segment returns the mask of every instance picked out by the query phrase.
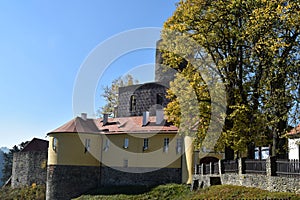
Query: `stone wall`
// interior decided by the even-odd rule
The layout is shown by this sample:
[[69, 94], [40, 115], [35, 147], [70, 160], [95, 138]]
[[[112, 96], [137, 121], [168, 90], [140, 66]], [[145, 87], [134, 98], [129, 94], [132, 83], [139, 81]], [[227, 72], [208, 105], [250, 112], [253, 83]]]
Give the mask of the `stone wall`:
[[160, 169], [146, 168], [148, 169], [131, 168], [130, 170], [137, 172], [143, 170], [149, 171], [150, 170], [156, 170], [151, 172], [143, 173], [131, 173], [122, 171], [122, 169], [115, 169], [105, 166], [101, 167], [75, 166], [51, 165], [48, 168], [47, 178], [48, 178], [47, 184], [46, 195], [46, 199], [51, 200], [63, 200], [73, 198], [81, 195], [89, 190], [104, 186], [139, 185], [151, 186], [156, 185], [168, 183], [181, 183], [181, 168], [164, 168]]
[[201, 174], [195, 174], [193, 177], [193, 181], [192, 188], [195, 189], [199, 188], [208, 187], [212, 185], [219, 184], [233, 185], [251, 187], [255, 187], [266, 190], [280, 192], [289, 192], [300, 193], [300, 184], [299, 177], [286, 177], [276, 176], [276, 162], [274, 157], [269, 157], [266, 161], [266, 174], [261, 174], [257, 173], [245, 174], [244, 159], [238, 159], [238, 173], [226, 173], [222, 172], [221, 160], [219, 163], [219, 174], [203, 174], [203, 170], [200, 170]]
[[300, 193], [300, 185], [299, 178], [291, 178], [285, 177], [269, 176], [257, 174], [241, 174], [243, 175], [235, 174], [222, 174], [221, 177], [221, 183], [224, 184], [233, 185], [237, 185], [249, 187], [255, 187], [270, 191], [289, 192]]
[[14, 154], [13, 158], [12, 177], [12, 181], [11, 183], [13, 188], [19, 187], [28, 186], [32, 185], [34, 183], [39, 185], [43, 184], [45, 185], [46, 184], [47, 172], [47, 152], [45, 151], [31, 151], [29, 152], [19, 152]]
[[[118, 106], [117, 117], [140, 116], [142, 115], [144, 111], [149, 111], [151, 116], [154, 116], [155, 114], [156, 109], [160, 109], [167, 106], [168, 101], [165, 96], [166, 94], [166, 88], [165, 86], [160, 84], [161, 83], [147, 83], [145, 84], [134, 85], [130, 86], [124, 87], [119, 88], [119, 96], [118, 98], [119, 102]], [[135, 107], [137, 107], [133, 110], [130, 110], [131, 105], [130, 104], [130, 100], [133, 95], [136, 97], [136, 103]], [[161, 105], [157, 105], [157, 94], [162, 94], [163, 98], [163, 101]]]
[[47, 179], [46, 195], [46, 199], [51, 200], [64, 200], [73, 198], [79, 196], [85, 192], [98, 187], [100, 171], [100, 167], [80, 166], [76, 166], [54, 165], [48, 166]]
[[121, 168], [119, 169], [107, 167], [102, 167], [101, 170], [101, 186], [105, 186], [132, 185], [143, 185], [150, 186], [163, 184], [170, 183], [181, 183], [181, 169], [179, 168], [164, 168], [158, 169], [150, 168], [144, 169], [135, 168], [125, 169], [128, 171], [137, 172], [142, 170], [146, 171], [150, 171], [151, 172], [141, 173], [134, 173], [124, 172]]

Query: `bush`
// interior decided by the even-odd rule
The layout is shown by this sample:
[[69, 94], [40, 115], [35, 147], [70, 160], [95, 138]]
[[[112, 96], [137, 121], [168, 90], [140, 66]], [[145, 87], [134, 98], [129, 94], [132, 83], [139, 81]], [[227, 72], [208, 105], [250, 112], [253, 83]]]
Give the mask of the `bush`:
[[0, 189], [0, 199], [3, 200], [43, 200], [45, 199], [46, 187], [43, 185], [38, 185], [34, 184], [31, 186], [21, 188], [17, 188], [13, 189], [9, 187], [5, 187]]

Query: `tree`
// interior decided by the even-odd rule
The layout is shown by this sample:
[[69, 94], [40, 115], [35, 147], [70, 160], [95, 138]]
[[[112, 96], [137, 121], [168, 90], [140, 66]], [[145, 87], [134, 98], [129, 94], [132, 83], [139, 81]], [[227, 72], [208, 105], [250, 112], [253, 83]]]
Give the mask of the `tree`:
[[18, 152], [22, 150], [29, 142], [30, 141], [25, 141], [27, 142], [23, 142], [17, 146], [18, 145], [13, 146], [13, 148], [9, 149], [9, 151], [8, 153], [4, 153], [4, 165], [2, 171], [3, 175], [1, 179], [2, 182], [4, 183], [11, 177], [12, 173], [13, 155], [13, 154]]
[[118, 97], [119, 87], [123, 87], [128, 86], [135, 84], [138, 84], [139, 81], [138, 80], [133, 78], [131, 74], [125, 75], [127, 76], [116, 78], [118, 79], [113, 80], [111, 85], [103, 87], [104, 92], [100, 95], [105, 98], [106, 104], [98, 110], [98, 112], [100, 115], [104, 114], [108, 113], [106, 114], [114, 115], [114, 110], [115, 108], [118, 104]]
[[[162, 33], [161, 48], [163, 52], [164, 64], [175, 69], [188, 79], [199, 100], [199, 115], [201, 119], [198, 128], [198, 141], [201, 145], [207, 127], [207, 123], [211, 116], [207, 114], [209, 106], [203, 106], [203, 102], [215, 103], [209, 101], [209, 92], [203, 79], [194, 77], [201, 77], [201, 71], [197, 70], [199, 66], [191, 66], [194, 60], [210, 57], [209, 63], [215, 67], [225, 85], [227, 97], [227, 106], [225, 124], [218, 146], [223, 148], [228, 146], [236, 152], [244, 152], [255, 144], [259, 144], [263, 141], [268, 142], [271, 134], [273, 138], [273, 155], [277, 155], [277, 147], [279, 139], [286, 131], [290, 120], [300, 120], [296, 110], [299, 106], [299, 97], [300, 77], [299, 73], [300, 31], [300, 0], [292, 1], [281, 0], [277, 1], [257, 0], [245, 1], [241, 0], [227, 1], [216, 0], [212, 1], [200, 0], [187, 0], [179, 2], [173, 16], [166, 21]], [[180, 83], [175, 79], [168, 93], [172, 100], [166, 109], [170, 121], [177, 122], [181, 120], [180, 106], [174, 94]], [[194, 49], [189, 46], [180, 47], [180, 43], [184, 43], [183, 36], [193, 39], [201, 48]], [[183, 62], [188, 62], [186, 69], [178, 68]]]

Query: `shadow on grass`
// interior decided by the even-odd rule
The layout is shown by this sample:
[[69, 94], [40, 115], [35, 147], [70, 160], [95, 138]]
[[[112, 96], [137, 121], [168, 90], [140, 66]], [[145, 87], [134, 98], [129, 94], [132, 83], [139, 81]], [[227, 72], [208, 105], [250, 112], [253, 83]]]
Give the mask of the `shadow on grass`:
[[145, 193], [150, 191], [156, 186], [106, 186], [104, 187], [98, 188], [85, 193], [85, 195], [116, 195], [120, 194], [129, 195], [136, 195]]

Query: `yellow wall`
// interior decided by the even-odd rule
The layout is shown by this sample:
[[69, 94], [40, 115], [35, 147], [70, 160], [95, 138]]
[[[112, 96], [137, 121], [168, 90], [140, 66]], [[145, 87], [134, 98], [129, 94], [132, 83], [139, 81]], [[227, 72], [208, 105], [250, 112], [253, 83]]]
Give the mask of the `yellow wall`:
[[[174, 134], [158, 134], [154, 135], [148, 134], [109, 134], [105, 135], [89, 134], [63, 133], [54, 133], [49, 135], [48, 165], [66, 165], [89, 166], [100, 166], [100, 162], [106, 166], [122, 168], [127, 159], [128, 164], [128, 168], [134, 167], [149, 168], [182, 168], [182, 179], [183, 183], [191, 183], [193, 163], [193, 149], [187, 144], [192, 141], [187, 140], [182, 142], [181, 149], [186, 151], [182, 159], [182, 153], [177, 153], [177, 138], [182, 138]], [[169, 147], [167, 152], [163, 152], [164, 138], [169, 138]], [[90, 139], [90, 151], [85, 152], [85, 139]], [[148, 149], [143, 151], [144, 138], [149, 138]], [[123, 148], [125, 138], [129, 138], [129, 145], [127, 149]], [[57, 139], [57, 146], [55, 152], [53, 149], [53, 138]], [[109, 140], [109, 145], [107, 149], [105, 148], [106, 144], [106, 140]]]
[[187, 136], [185, 137], [184, 138], [184, 144], [185, 154], [183, 155], [182, 166], [182, 183], [190, 184], [192, 183], [193, 169], [194, 164], [193, 160], [193, 149], [194, 151], [193, 144], [193, 138], [188, 136]]
[[[101, 147], [101, 139], [100, 135], [90, 134], [63, 133], [55, 133], [49, 135], [48, 165], [69, 165], [92, 166], [99, 166], [100, 153]], [[90, 139], [90, 151], [85, 152], [85, 139]], [[54, 152], [53, 145], [53, 138], [57, 138], [57, 146]]]
[[[125, 134], [119, 135], [106, 135], [106, 137], [103, 141], [103, 147], [105, 144], [105, 139], [110, 139], [110, 145], [107, 151], [102, 152], [102, 163], [108, 166], [120, 167], [124, 167], [124, 160], [128, 160], [128, 167], [149, 167], [160, 168], [164, 167], [173, 168], [181, 168], [181, 154], [177, 154], [176, 149], [176, 139], [179, 137], [175, 137], [175, 134], [157, 134], [153, 136], [148, 138], [147, 136], [151, 136], [152, 135], [140, 134], [133, 134], [129, 135]], [[169, 138], [169, 145], [168, 152], [163, 152], [164, 138]], [[143, 147], [144, 137], [149, 139], [149, 146], [147, 150], [143, 151]], [[127, 149], [123, 148], [125, 138], [129, 138], [129, 145]]]

